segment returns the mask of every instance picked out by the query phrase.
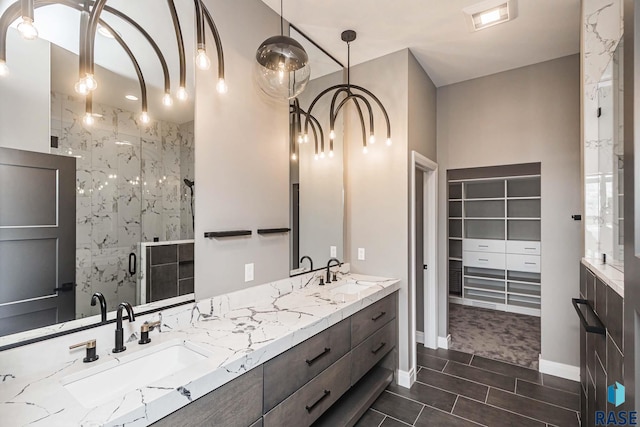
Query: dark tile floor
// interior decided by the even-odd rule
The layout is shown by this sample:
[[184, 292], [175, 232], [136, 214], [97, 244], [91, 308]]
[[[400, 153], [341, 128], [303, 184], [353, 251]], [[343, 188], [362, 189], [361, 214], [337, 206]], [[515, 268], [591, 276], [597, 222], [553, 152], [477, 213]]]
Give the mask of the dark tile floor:
[[417, 358], [419, 367], [417, 381], [410, 390], [392, 385], [379, 397], [359, 421], [355, 427], [399, 427], [414, 426], [418, 427], [433, 426], [441, 427], [458, 426], [490, 426], [507, 427], [546, 426], [570, 427], [579, 426], [578, 414], [580, 402], [579, 383], [543, 374], [531, 369], [453, 350], [432, 350], [419, 346]]

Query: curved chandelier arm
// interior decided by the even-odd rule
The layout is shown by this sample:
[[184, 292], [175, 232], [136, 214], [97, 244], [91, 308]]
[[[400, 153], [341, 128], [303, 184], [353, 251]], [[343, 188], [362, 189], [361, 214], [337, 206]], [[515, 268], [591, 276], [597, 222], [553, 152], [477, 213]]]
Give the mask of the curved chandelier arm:
[[8, 29], [12, 22], [19, 18], [21, 13], [21, 6], [20, 2], [16, 2], [8, 7], [5, 11], [0, 18], [0, 60], [6, 61], [6, 51], [7, 33]]
[[330, 121], [330, 131], [334, 131], [335, 119], [337, 115], [337, 112], [335, 112], [335, 104], [339, 95], [342, 93], [346, 93], [348, 97], [350, 93], [350, 92], [348, 88], [344, 88], [342, 89], [338, 89], [334, 94], [331, 101], [329, 117]]
[[387, 112], [381, 101], [370, 91], [360, 86], [352, 85], [350, 87], [358, 90], [365, 93], [373, 99], [379, 107], [382, 112], [386, 122], [387, 130], [387, 138], [391, 138], [391, 131], [390, 120]]
[[[338, 84], [340, 85], [335, 85], [328, 88], [319, 93], [313, 101], [312, 101], [308, 110], [309, 115], [311, 115], [311, 113], [315, 105], [319, 100], [321, 98], [326, 94], [333, 90], [347, 87], [347, 85], [343, 84]], [[310, 119], [309, 120], [309, 116], [308, 115], [305, 121], [305, 133], [307, 133]]]
[[201, 6], [203, 13], [214, 39], [214, 41], [216, 48], [218, 64], [218, 79], [224, 79], [225, 74], [224, 67], [224, 56], [222, 44], [220, 36], [214, 21], [209, 11], [206, 7], [201, 0]]
[[295, 97], [293, 106], [295, 114], [296, 114], [294, 122], [294, 124], [297, 124], [296, 129], [295, 129], [298, 133], [299, 136], [301, 136], [302, 130], [301, 125], [302, 127], [301, 120], [301, 109], [300, 107], [298, 98], [296, 98]]
[[[369, 116], [369, 130], [370, 135], [374, 135], [374, 118], [373, 113], [370, 102], [362, 95], [350, 93], [346, 98], [342, 100], [336, 109], [333, 117], [334, 121], [341, 108], [350, 100], [354, 101], [356, 105], [360, 104], [356, 101], [359, 99], [364, 103], [367, 108]], [[363, 127], [363, 135], [365, 131], [364, 124], [364, 119], [361, 114], [361, 120]]]
[[204, 17], [202, 9], [202, 4], [200, 0], [194, 0], [195, 12], [196, 33], [196, 37], [197, 49], [205, 49], [204, 26]]
[[[314, 134], [314, 138], [316, 138], [316, 154], [317, 152], [317, 138], [316, 131], [315, 127], [316, 125], [317, 126], [320, 136], [321, 150], [324, 151], [324, 136], [322, 128], [318, 120], [313, 116], [307, 113], [305, 113], [307, 117], [311, 117], [311, 124], [312, 130]], [[314, 125], [315, 122], [315, 126]]]
[[362, 133], [363, 143], [363, 147], [367, 147], [366, 131], [363, 113], [360, 105], [357, 99], [358, 98], [352, 98], [357, 110], [360, 121]]
[[186, 67], [185, 50], [183, 37], [180, 23], [175, 4], [173, 0], [167, 0], [174, 27], [178, 49], [179, 59], [179, 67], [180, 73], [179, 82], [181, 88], [186, 88]]
[[[87, 71], [92, 74], [94, 73], [94, 59], [95, 39], [99, 18], [105, 5], [108, 0], [96, 0], [94, 3], [89, 16], [88, 26], [86, 36], [87, 37], [86, 42], [85, 52], [80, 51], [81, 63], [83, 54], [86, 52], [86, 58], [85, 62], [87, 65]], [[114, 31], [110, 30], [114, 36], [118, 35]]]

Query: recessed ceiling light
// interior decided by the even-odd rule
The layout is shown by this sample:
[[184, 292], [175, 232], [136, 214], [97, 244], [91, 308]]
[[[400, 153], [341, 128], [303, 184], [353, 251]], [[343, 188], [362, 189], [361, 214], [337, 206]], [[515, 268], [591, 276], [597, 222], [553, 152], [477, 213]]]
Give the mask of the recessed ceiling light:
[[487, 0], [462, 9], [467, 17], [467, 21], [471, 31], [476, 31], [509, 21], [516, 17], [516, 0]]
[[[109, 30], [103, 26], [102, 25], [98, 25], [97, 32], [104, 37], [111, 39], [115, 39], [114, 34]], [[119, 32], [118, 35], [120, 35]]]
[[134, 95], [129, 94], [124, 97], [128, 100], [133, 101], [137, 101], [139, 98], [138, 97]]
[[132, 144], [131, 142], [125, 141], [115, 141], [115, 144], [118, 145], [127, 146], [131, 146]]
[[92, 116], [96, 118], [102, 118], [103, 116], [102, 114], [98, 113], [92, 113]]

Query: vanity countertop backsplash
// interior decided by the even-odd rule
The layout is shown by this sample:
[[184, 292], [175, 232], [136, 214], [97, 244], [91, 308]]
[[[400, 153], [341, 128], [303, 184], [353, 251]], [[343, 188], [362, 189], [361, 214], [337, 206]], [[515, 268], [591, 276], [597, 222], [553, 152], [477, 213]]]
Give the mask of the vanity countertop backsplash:
[[[156, 421], [296, 345], [399, 289], [398, 280], [349, 273], [349, 265], [340, 267], [339, 281], [319, 287], [319, 279], [325, 274], [323, 270], [254, 287], [143, 316], [137, 316], [135, 323], [123, 322], [127, 351], [113, 354], [115, 323], [0, 352], [0, 419], [16, 425], [67, 426], [71, 425], [92, 426], [112, 425], [145, 426]], [[103, 378], [104, 389], [87, 390], [77, 386], [74, 397], [71, 384], [111, 367], [123, 364], [170, 347], [187, 347], [186, 353], [195, 357], [173, 374], [150, 372], [133, 389], [132, 378]], [[84, 347], [71, 351], [68, 346], [96, 338], [99, 361], [83, 363]], [[161, 320], [161, 327], [150, 332], [151, 344], [139, 345], [140, 327], [144, 322]]]

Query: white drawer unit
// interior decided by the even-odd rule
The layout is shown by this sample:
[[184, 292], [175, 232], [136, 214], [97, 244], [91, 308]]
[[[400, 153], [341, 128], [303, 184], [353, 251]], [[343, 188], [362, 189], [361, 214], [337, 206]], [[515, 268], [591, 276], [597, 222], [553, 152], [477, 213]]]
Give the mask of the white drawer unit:
[[484, 252], [499, 253], [505, 253], [505, 240], [475, 239], [463, 239], [463, 250], [466, 251]]
[[463, 251], [463, 264], [468, 267], [475, 267], [492, 269], [503, 270], [505, 269], [505, 253], [498, 253], [467, 251]]
[[512, 254], [521, 254], [536, 255], [540, 255], [540, 242], [530, 241], [525, 241], [507, 240], [506, 243], [506, 252]]
[[541, 260], [540, 256], [536, 255], [506, 254], [506, 260], [507, 270], [515, 271], [519, 271], [539, 273], [541, 270]]

